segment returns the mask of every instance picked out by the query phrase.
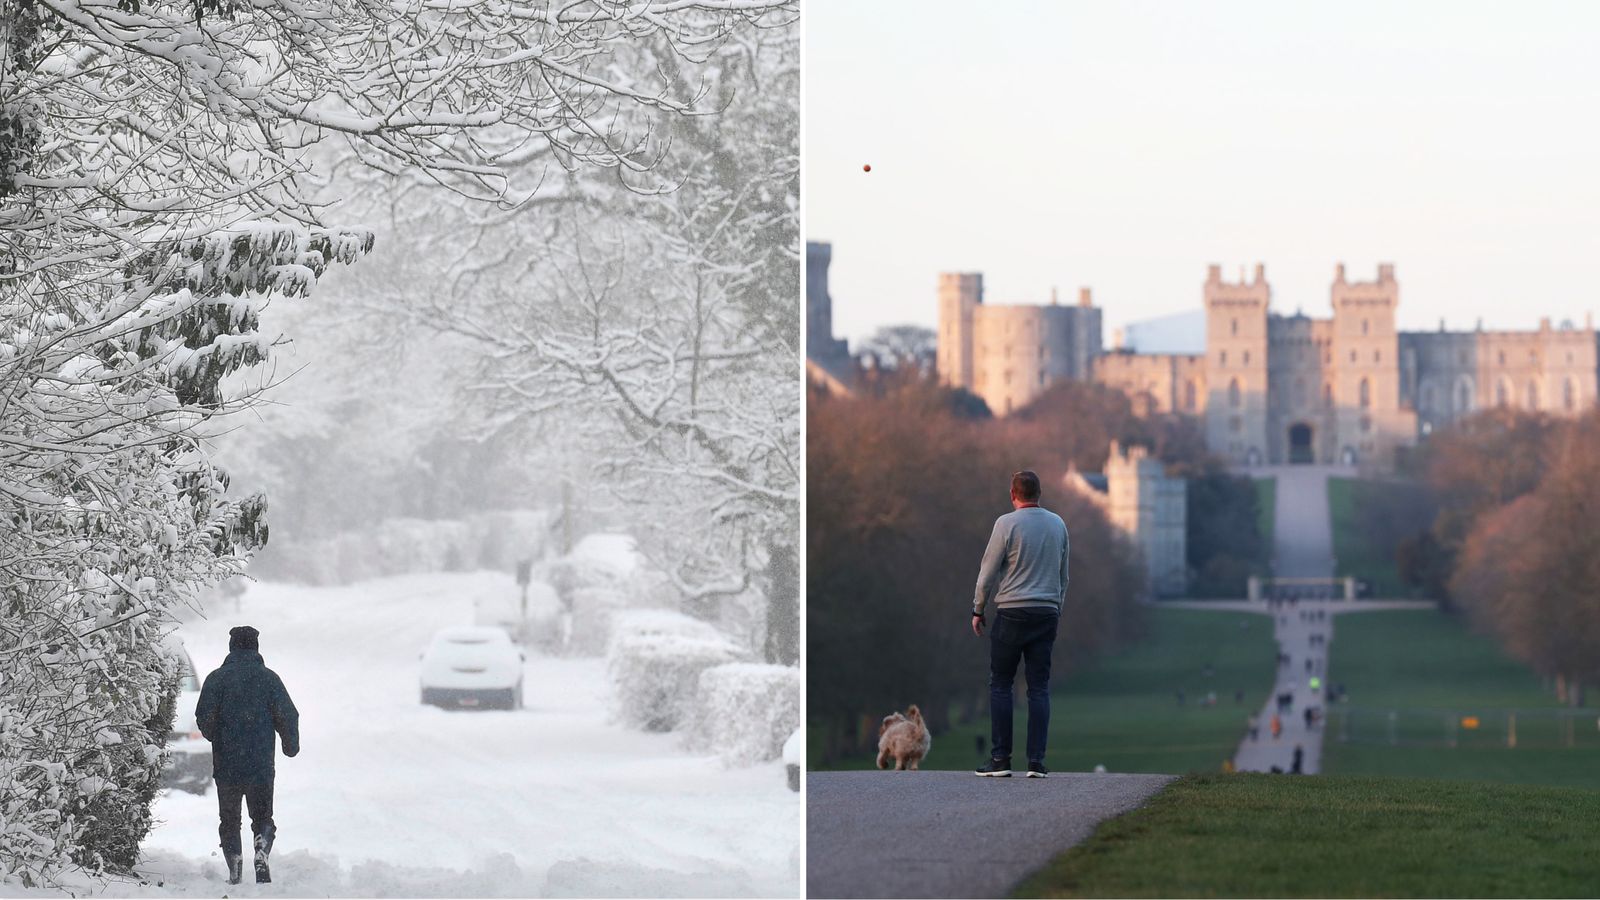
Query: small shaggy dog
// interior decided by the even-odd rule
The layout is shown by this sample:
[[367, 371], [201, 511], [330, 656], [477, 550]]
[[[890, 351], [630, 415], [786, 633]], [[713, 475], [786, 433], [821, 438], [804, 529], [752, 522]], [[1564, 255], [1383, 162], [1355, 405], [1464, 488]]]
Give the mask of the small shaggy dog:
[[920, 762], [931, 748], [931, 737], [917, 705], [912, 704], [904, 715], [896, 711], [884, 718], [880, 725], [879, 753], [876, 764], [879, 769], [885, 769], [889, 760], [893, 759], [897, 770], [917, 770]]

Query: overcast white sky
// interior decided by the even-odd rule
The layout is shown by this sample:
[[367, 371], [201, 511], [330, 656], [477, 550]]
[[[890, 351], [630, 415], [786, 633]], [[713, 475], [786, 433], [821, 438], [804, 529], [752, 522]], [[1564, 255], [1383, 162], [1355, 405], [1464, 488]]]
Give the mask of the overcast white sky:
[[1275, 2], [1004, 2], [997, 0], [805, 0], [804, 214], [806, 239], [832, 241], [835, 333], [857, 340], [885, 323], [934, 323], [937, 272], [982, 270], [989, 302], [1046, 302], [1053, 284], [1070, 303], [1080, 285], [1090, 285], [1111, 329], [1125, 322], [1199, 308], [1206, 264], [1215, 261], [1233, 279], [1241, 266], [1265, 262], [1276, 311], [1326, 316], [1334, 263], [1343, 260], [1354, 278], [1371, 279], [1380, 260], [1396, 263], [1404, 328], [1469, 327], [1533, 328], [1542, 314], [1582, 322], [1585, 310], [1600, 313], [1600, 3], [1346, 2], [1318, 5]]

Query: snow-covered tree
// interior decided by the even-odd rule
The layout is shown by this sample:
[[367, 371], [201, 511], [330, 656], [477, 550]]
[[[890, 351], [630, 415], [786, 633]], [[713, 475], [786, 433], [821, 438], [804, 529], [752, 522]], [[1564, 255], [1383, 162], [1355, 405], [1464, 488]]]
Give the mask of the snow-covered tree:
[[[338, 224], [315, 166], [318, 142], [338, 141], [363, 166], [421, 177], [462, 197], [510, 208], [536, 191], [539, 171], [599, 169], [642, 179], [673, 149], [657, 135], [664, 121], [716, 113], [715, 101], [671, 62], [701, 60], [739, 25], [787, 5], [779, 0], [603, 0], [437, 3], [415, 0], [3, 0], [0, 15], [0, 706], [0, 880], [46, 881], [61, 865], [127, 866], [147, 823], [148, 791], [159, 764], [162, 698], [170, 696], [172, 671], [157, 647], [166, 609], [232, 572], [266, 539], [264, 497], [233, 497], [202, 436], [216, 416], [248, 406], [256, 393], [229, 391], [230, 376], [268, 362], [272, 340], [259, 329], [260, 312], [271, 299], [307, 297], [333, 263], [351, 264], [374, 247], [373, 231]], [[623, 65], [634, 45], [647, 45], [660, 65], [644, 69]]]
[[[544, 437], [584, 451], [589, 461], [575, 491], [616, 495], [628, 503], [627, 524], [646, 554], [673, 579], [690, 610], [710, 616], [718, 605], [759, 596], [762, 607], [753, 649], [775, 661], [798, 662], [799, 371], [798, 84], [796, 28], [781, 22], [737, 31], [697, 72], [723, 115], [662, 121], [656, 135], [675, 150], [671, 164], [653, 173], [672, 189], [646, 192], [637, 181], [584, 173], [548, 181], [522, 210], [504, 216], [431, 198], [394, 207], [389, 198], [428, 195], [414, 180], [381, 181], [368, 193], [372, 215], [390, 218], [406, 252], [390, 247], [383, 281], [356, 290], [368, 324], [394, 342], [477, 359], [477, 376], [460, 391], [486, 430], [553, 418], [566, 427]], [[443, 278], [418, 262], [429, 250], [456, 258]], [[636, 50], [647, 60], [660, 51], [645, 44]]]

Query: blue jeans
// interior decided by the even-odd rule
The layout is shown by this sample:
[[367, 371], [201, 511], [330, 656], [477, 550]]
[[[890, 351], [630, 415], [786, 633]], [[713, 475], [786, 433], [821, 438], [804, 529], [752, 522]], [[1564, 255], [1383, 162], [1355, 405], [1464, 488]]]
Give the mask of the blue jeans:
[[1013, 709], [1013, 687], [1019, 663], [1024, 663], [1028, 703], [1027, 757], [1030, 762], [1044, 762], [1050, 713], [1049, 688], [1051, 655], [1059, 621], [1058, 611], [1050, 608], [999, 609], [990, 632], [991, 646], [990, 704], [992, 756], [996, 759], [1010, 759], [1012, 748]]

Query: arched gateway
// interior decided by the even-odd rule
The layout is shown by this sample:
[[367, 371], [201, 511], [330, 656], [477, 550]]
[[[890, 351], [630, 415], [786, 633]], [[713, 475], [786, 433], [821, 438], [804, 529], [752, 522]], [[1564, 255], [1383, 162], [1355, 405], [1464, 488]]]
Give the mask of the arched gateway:
[[1307, 423], [1302, 422], [1292, 424], [1288, 430], [1289, 460], [1290, 464], [1310, 464], [1315, 462], [1315, 456], [1313, 448], [1313, 428]]

